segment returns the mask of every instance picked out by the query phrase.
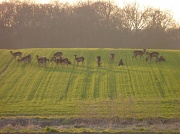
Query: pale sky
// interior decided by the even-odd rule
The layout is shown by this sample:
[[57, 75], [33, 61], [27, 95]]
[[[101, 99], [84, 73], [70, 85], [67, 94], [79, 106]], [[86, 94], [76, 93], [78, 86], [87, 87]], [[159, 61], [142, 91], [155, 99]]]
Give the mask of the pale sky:
[[[126, 4], [134, 2], [137, 2], [140, 6], [145, 7], [149, 6], [161, 9], [162, 10], [168, 10], [172, 13], [175, 20], [179, 23], [180, 23], [180, 0], [108, 0], [106, 1], [111, 1], [115, 2], [118, 6], [122, 7]], [[82, 1], [87, 1], [85, 0], [60, 0], [60, 2], [77, 3], [75, 2]], [[44, 3], [46, 3], [51, 0], [38, 0]], [[96, 1], [98, 0], [93, 0]]]
[[[180, 23], [180, 0], [106, 0], [108, 1], [112, 1], [118, 5], [118, 6], [122, 7], [126, 4], [134, 2], [137, 2], [140, 6], [145, 7], [149, 6], [161, 9], [162, 10], [169, 10], [172, 14], [175, 20], [179, 23]], [[67, 2], [71, 4], [75, 3], [79, 1], [87, 1], [85, 0], [58, 0], [61, 2]], [[52, 0], [35, 0], [40, 2], [43, 3], [47, 3]], [[97, 0], [89, 0], [92, 1], [99, 1]], [[4, 1], [2, 0], [0, 0], [0, 1]]]

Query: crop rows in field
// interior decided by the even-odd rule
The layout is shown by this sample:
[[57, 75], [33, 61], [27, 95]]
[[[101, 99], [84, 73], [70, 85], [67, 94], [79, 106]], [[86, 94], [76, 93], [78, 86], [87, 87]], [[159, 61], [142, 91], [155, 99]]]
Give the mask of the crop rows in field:
[[[153, 61], [150, 65], [144, 60], [145, 56], [142, 57], [142, 60], [132, 60], [132, 49], [25, 49], [21, 49], [24, 55], [31, 53], [32, 61], [30, 64], [26, 63], [18, 63], [9, 52], [9, 50], [0, 50], [0, 56], [2, 60], [0, 64], [0, 70], [2, 70], [9, 64], [8, 68], [0, 75], [0, 110], [0, 115], [48, 115], [71, 116], [109, 116], [132, 117], [159, 117], [163, 116], [170, 117], [179, 117], [180, 110], [179, 101], [180, 90], [179, 79], [180, 73], [179, 69], [180, 65], [180, 51], [164, 50], [158, 50], [167, 60], [167, 62], [157, 63]], [[72, 64], [67, 67], [62, 67], [52, 62], [47, 63], [47, 66], [38, 66], [36, 55], [50, 57], [57, 51], [63, 51], [63, 56], [69, 58]], [[73, 54], [86, 57], [85, 58], [84, 64], [75, 65]], [[97, 67], [95, 57], [99, 55], [102, 57], [102, 67]], [[110, 52], [116, 53], [115, 61], [111, 64], [109, 57]], [[125, 66], [116, 66], [121, 57], [124, 60]]]

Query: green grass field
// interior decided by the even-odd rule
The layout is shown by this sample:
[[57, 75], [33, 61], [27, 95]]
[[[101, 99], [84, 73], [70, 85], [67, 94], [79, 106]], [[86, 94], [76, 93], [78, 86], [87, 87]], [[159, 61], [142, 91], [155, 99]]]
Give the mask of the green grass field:
[[[146, 50], [149, 51], [157, 51], [165, 57], [167, 61], [159, 63], [153, 61], [151, 64], [144, 61], [145, 55], [142, 59], [132, 60], [132, 49], [59, 49], [61, 48], [37, 49], [30, 49], [12, 50], [24, 52], [22, 55], [31, 54], [32, 58], [32, 63], [18, 63], [9, 52], [11, 50], [0, 50], [0, 102], [0, 116], [37, 116], [42, 117], [46, 116], [59, 117], [112, 117], [116, 116], [124, 118], [156, 118], [160, 117], [171, 118], [180, 118], [180, 50]], [[73, 64], [68, 67], [64, 67], [58, 66], [54, 63], [49, 62], [46, 67], [38, 66], [35, 55], [51, 57], [57, 51], [63, 52], [64, 57], [68, 57]], [[74, 62], [74, 54], [85, 57], [84, 65], [77, 66]], [[102, 67], [98, 67], [94, 58], [99, 55], [102, 57]], [[116, 54], [115, 61], [111, 64], [109, 57], [110, 52], [114, 52]], [[116, 66], [121, 57], [124, 60], [125, 66]]]

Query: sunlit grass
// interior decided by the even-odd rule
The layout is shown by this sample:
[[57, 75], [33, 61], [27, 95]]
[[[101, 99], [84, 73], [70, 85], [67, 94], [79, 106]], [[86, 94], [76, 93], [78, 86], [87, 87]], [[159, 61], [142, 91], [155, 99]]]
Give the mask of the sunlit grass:
[[[168, 61], [160, 63], [153, 62], [149, 64], [145, 62], [144, 57], [140, 60], [132, 60], [132, 49], [69, 49], [61, 49], [57, 48], [47, 49], [36, 49], [27, 49], [15, 50], [23, 52], [23, 55], [31, 54], [32, 58], [32, 63], [18, 63], [9, 52], [9, 50], [1, 50], [0, 59], [1, 57], [0, 67], [0, 71], [4, 69], [9, 64], [8, 68], [0, 74], [0, 115], [28, 115], [26, 116], [35, 115], [40, 116], [47, 115], [75, 117], [81, 116], [104, 117], [116, 116], [128, 118], [164, 117], [171, 118], [180, 118], [180, 89], [179, 79], [180, 75], [180, 50], [148, 50], [151, 51], [159, 51]], [[56, 51], [62, 51], [64, 56], [65, 57], [69, 58], [72, 63], [69, 67], [59, 65], [49, 62], [46, 67], [37, 64], [35, 55], [51, 57]], [[74, 54], [85, 57], [85, 61], [83, 65], [80, 62], [79, 66], [74, 63]], [[98, 67], [94, 58], [99, 55], [102, 57], [102, 67]], [[115, 61], [111, 64], [109, 57], [110, 52], [114, 52], [116, 55]], [[123, 66], [116, 66], [120, 58], [123, 58], [125, 65]]]

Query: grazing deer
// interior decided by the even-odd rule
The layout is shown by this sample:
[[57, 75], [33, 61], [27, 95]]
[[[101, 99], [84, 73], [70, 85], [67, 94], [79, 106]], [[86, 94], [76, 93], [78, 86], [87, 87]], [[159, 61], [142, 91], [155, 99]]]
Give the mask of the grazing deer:
[[61, 52], [58, 52], [54, 53], [53, 57], [62, 57], [63, 53]]
[[76, 59], [77, 64], [79, 64], [79, 62], [82, 62], [82, 65], [84, 61], [84, 57], [77, 57], [77, 55], [74, 55], [75, 61]]
[[147, 58], [146, 56], [146, 60], [145, 58], [146, 62], [149, 61], [149, 64], [151, 62], [153, 57], [155, 57], [157, 61], [158, 58], [159, 60], [159, 53], [157, 52], [146, 52]]
[[68, 60], [70, 59], [64, 58], [64, 60], [61, 56], [60, 58], [56, 60], [56, 62], [57, 66], [60, 62], [61, 66], [63, 63], [67, 65], [67, 68], [69, 64], [70, 64], [72, 63]]
[[132, 61], [134, 57], [136, 58], [139, 54], [140, 56], [140, 60], [142, 56], [146, 51], [146, 49], [143, 49], [143, 51], [141, 50], [134, 50], [133, 52]]
[[71, 65], [71, 62], [66, 58], [61, 60], [63, 61], [62, 62], [67, 65], [67, 68], [70, 63]]
[[118, 61], [118, 66], [123, 65], [124, 65], [123, 60], [121, 58], [119, 62]]
[[62, 66], [62, 60], [59, 58], [51, 60], [57, 63], [56, 64], [56, 65], [61, 64]]
[[101, 56], [97, 56], [96, 59], [96, 61], [98, 65], [98, 67], [100, 67], [102, 63], [101, 62]]
[[72, 64], [71, 61], [68, 61], [68, 64]]
[[57, 52], [53, 54], [53, 58], [52, 56], [50, 60], [51, 62], [55, 61], [53, 62], [57, 63], [57, 58], [58, 58], [62, 57], [63, 53], [61, 52]]
[[38, 62], [38, 66], [40, 63], [45, 65], [46, 67], [46, 62], [48, 61], [49, 63], [49, 59], [48, 59], [45, 57], [39, 57], [37, 54], [36, 57]]
[[115, 57], [115, 54], [113, 53], [111, 53], [110, 56], [111, 61], [113, 61]]
[[18, 59], [18, 62], [25, 61], [27, 61], [29, 64], [31, 61], [31, 55], [29, 53], [28, 55], [23, 57], [20, 59]]
[[14, 52], [14, 54], [11, 50], [10, 52], [14, 57], [15, 59], [18, 55], [21, 59], [22, 53], [23, 52]]

